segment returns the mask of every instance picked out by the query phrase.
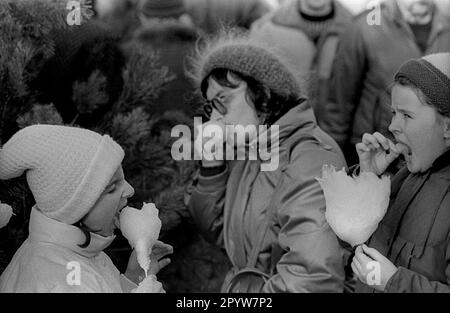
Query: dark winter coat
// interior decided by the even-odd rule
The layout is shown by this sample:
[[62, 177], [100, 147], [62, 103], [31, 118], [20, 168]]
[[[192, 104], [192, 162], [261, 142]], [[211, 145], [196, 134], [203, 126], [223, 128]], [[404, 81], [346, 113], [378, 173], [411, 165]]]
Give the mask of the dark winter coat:
[[148, 49], [156, 51], [159, 57], [158, 65], [167, 67], [169, 71], [169, 75], [175, 75], [175, 78], [166, 84], [152, 106], [151, 111], [155, 113], [162, 113], [171, 110], [180, 110], [186, 113], [190, 116], [195, 112], [195, 106], [199, 104], [194, 102], [194, 87], [185, 74], [185, 65], [188, 57], [194, 49], [197, 38], [197, 33], [195, 28], [180, 22], [168, 20], [145, 26], [137, 31], [136, 40], [146, 45]]
[[426, 51], [422, 53], [408, 24], [403, 19], [395, 0], [387, 0], [382, 3], [380, 25], [369, 25], [368, 21], [376, 12], [366, 11], [355, 17], [353, 22], [344, 32], [338, 47], [332, 74], [330, 85], [329, 103], [326, 109], [324, 123], [321, 125], [342, 147], [350, 141], [352, 152], [356, 143], [360, 141], [363, 134], [377, 131], [387, 134], [391, 116], [389, 104], [388, 88], [392, 81], [395, 73], [402, 63], [410, 59], [420, 58], [424, 54], [450, 51], [450, 18], [437, 11], [434, 17]]
[[[369, 247], [376, 249], [398, 267], [398, 271], [394, 274], [388, 282], [385, 289], [386, 292], [426, 292], [450, 292], [450, 151], [436, 160], [430, 170], [422, 174], [411, 174], [405, 167], [393, 178], [390, 205], [386, 215], [368, 243]], [[373, 289], [359, 282], [357, 282], [356, 292], [373, 292]]]
[[224, 287], [238, 271], [247, 268], [252, 249], [257, 245], [258, 235], [267, 218], [268, 211], [272, 208], [274, 213], [270, 215], [268, 232], [257, 250], [256, 264], [252, 271], [259, 273], [239, 276], [235, 279], [232, 291], [249, 292], [342, 292], [344, 283], [343, 252], [335, 235], [325, 220], [325, 198], [315, 177], [320, 177], [323, 164], [331, 164], [338, 168], [346, 167], [342, 153], [335, 142], [316, 125], [313, 112], [307, 101], [288, 111], [276, 124], [280, 126], [280, 161], [277, 171], [260, 171], [261, 162], [248, 160], [228, 162], [226, 171], [212, 176], [199, 175], [190, 191], [189, 208], [193, 219], [204, 236], [209, 240], [225, 247], [233, 267], [225, 280]]

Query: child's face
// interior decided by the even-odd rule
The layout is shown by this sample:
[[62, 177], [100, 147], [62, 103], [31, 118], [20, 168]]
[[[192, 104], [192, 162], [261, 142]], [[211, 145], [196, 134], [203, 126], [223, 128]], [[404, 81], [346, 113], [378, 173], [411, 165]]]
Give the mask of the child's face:
[[111, 236], [116, 228], [115, 223], [115, 218], [127, 204], [127, 199], [134, 195], [134, 189], [125, 179], [121, 165], [113, 176], [105, 190], [92, 209], [85, 217], [83, 220], [83, 224], [92, 232], [102, 236]]
[[423, 104], [414, 90], [406, 86], [395, 85], [392, 90], [392, 110], [394, 114], [389, 129], [394, 136], [397, 142], [403, 145], [404, 149], [404, 154], [407, 164], [408, 170], [413, 173], [422, 172], [428, 170], [436, 159], [448, 149], [445, 139], [444, 134], [446, 126], [445, 122], [439, 122], [438, 118], [438, 114], [434, 108], [428, 105]]

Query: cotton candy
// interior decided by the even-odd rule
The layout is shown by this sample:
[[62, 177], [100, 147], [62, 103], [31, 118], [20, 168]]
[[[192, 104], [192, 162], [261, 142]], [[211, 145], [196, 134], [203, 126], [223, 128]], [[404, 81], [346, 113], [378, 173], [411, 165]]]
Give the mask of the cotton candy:
[[131, 207], [127, 207], [122, 210], [120, 214], [120, 228], [123, 235], [128, 239], [129, 243], [136, 251], [138, 263], [144, 270], [147, 277], [147, 273], [150, 267], [150, 254], [153, 246], [158, 239], [161, 228], [161, 221], [158, 216], [158, 210], [153, 203], [144, 203], [144, 204], [141, 210], [136, 209]]
[[8, 224], [11, 217], [12, 217], [13, 213], [11, 206], [8, 205], [0, 202], [0, 229], [4, 227]]
[[347, 175], [344, 170], [338, 171], [333, 167], [325, 165], [322, 170], [322, 178], [317, 178], [324, 192], [326, 203], [326, 208], [325, 217], [330, 226], [340, 239], [352, 245], [353, 247], [366, 242], [376, 229], [379, 223], [384, 216], [388, 207], [390, 192], [390, 179], [386, 175], [379, 179], [374, 173], [368, 172], [363, 172], [358, 176], [352, 177]]

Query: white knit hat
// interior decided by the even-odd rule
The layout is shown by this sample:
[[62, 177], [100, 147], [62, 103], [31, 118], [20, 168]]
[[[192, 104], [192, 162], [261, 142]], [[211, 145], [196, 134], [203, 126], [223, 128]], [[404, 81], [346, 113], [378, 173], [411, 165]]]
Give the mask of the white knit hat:
[[71, 127], [50, 125], [34, 125], [18, 131], [4, 146], [0, 153], [0, 179], [10, 179], [20, 176], [26, 171], [27, 181], [36, 201], [38, 208], [48, 217], [68, 224], [72, 224], [78, 221], [89, 212], [101, 195], [112, 177], [119, 167], [124, 157], [124, 151], [118, 144], [107, 135], [102, 136], [92, 131], [84, 129]]

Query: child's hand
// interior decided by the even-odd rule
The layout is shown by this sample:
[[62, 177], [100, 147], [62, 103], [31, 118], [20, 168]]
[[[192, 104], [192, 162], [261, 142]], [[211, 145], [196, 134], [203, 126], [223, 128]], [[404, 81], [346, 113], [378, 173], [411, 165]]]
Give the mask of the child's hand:
[[152, 249], [150, 256], [151, 261], [149, 273], [148, 271], [149, 276], [150, 275], [155, 275], [162, 269], [168, 265], [172, 261], [168, 258], [166, 258], [167, 255], [173, 253], [173, 247], [160, 241], [156, 241], [156, 242]]
[[364, 134], [362, 138], [362, 142], [357, 144], [356, 148], [359, 158], [360, 167], [361, 171], [372, 172], [378, 175], [383, 174], [388, 167], [400, 154], [400, 148], [380, 133], [377, 132], [373, 134]]
[[[159, 271], [170, 263], [170, 259], [164, 257], [169, 254], [173, 253], [173, 247], [160, 241], [156, 241], [156, 242], [152, 249], [150, 256], [151, 261], [149, 270], [147, 275], [156, 275]], [[130, 255], [125, 275], [126, 277], [138, 285], [145, 277], [145, 273], [138, 263], [136, 253], [134, 249]]]
[[351, 266], [355, 274], [361, 282], [372, 287], [377, 290], [384, 291], [386, 285], [389, 280], [396, 272], [397, 268], [394, 264], [375, 249], [367, 247], [366, 245], [357, 246]]

